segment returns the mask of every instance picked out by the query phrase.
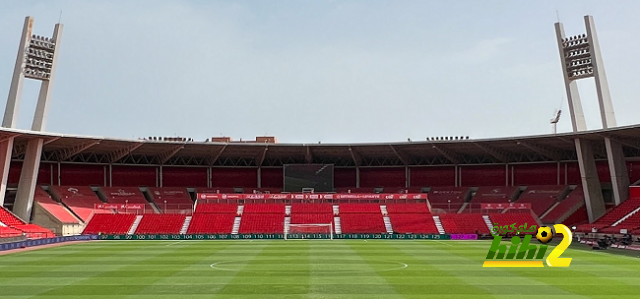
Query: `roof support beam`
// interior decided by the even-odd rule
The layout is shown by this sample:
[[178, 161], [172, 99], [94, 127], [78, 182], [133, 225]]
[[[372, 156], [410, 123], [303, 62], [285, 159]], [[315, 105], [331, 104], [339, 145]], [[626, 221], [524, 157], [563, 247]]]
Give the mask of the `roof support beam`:
[[616, 137], [614, 137], [608, 134], [599, 134], [602, 136], [608, 138], [625, 146], [630, 147], [635, 149], [640, 150], [640, 142], [634, 141], [623, 140]]
[[179, 145], [175, 146], [169, 150], [166, 151], [157, 156], [156, 159], [160, 165], [164, 165], [170, 158], [177, 154], [180, 150], [184, 149], [184, 144]]
[[12, 157], [15, 158], [16, 158], [26, 153], [26, 144], [22, 144], [16, 145], [14, 143]]
[[227, 148], [228, 144], [225, 144], [219, 151], [212, 155], [207, 156], [205, 161], [208, 166], [213, 166], [220, 157], [225, 150]]
[[403, 164], [404, 166], [409, 165], [409, 162], [413, 160], [405, 153], [400, 150], [396, 149], [393, 145], [389, 145], [391, 149]]
[[265, 146], [264, 150], [256, 156], [256, 165], [259, 167], [261, 167], [266, 157], [266, 155], [268, 150], [268, 146], [269, 145]]
[[128, 155], [129, 155], [135, 150], [143, 145], [145, 143], [140, 142], [135, 144], [134, 144], [115, 151], [108, 154], [109, 158], [109, 163], [114, 163]]
[[440, 145], [433, 145], [432, 148], [436, 150], [442, 154], [445, 158], [454, 164], [461, 164], [463, 160], [464, 161], [463, 157], [459, 154], [455, 152]]
[[311, 164], [313, 161], [313, 154], [312, 154], [310, 146], [306, 146], [305, 160], [307, 164]]
[[522, 141], [518, 141], [517, 144], [525, 147], [537, 153], [550, 159], [555, 161], [559, 161], [562, 160], [562, 155], [558, 152], [544, 146], [536, 145], [532, 144]]
[[353, 160], [356, 166], [361, 166], [362, 160], [362, 158], [360, 154], [354, 149], [350, 146], [349, 145], [348, 149]]
[[55, 151], [54, 154], [58, 161], [63, 161], [68, 159], [100, 143], [100, 141], [92, 141], [86, 143], [77, 145], [72, 147], [58, 150]]
[[510, 162], [509, 156], [505, 153], [490, 146], [484, 144], [478, 143], [474, 143], [475, 145], [481, 149], [501, 162], [506, 163]]
[[53, 137], [49, 139], [44, 141], [43, 145], [46, 145], [56, 141], [62, 138], [63, 137]]

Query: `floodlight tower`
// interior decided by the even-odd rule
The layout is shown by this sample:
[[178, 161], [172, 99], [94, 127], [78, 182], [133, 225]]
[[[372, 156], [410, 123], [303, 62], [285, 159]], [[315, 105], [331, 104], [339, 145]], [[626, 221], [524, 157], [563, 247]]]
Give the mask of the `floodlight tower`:
[[[49, 99], [51, 94], [63, 27], [63, 24], [56, 24], [51, 38], [32, 34], [34, 19], [26, 16], [20, 42], [2, 126], [6, 128], [16, 128], [18, 111], [24, 79], [30, 79], [40, 81], [41, 85], [31, 130], [36, 131], [41, 131], [45, 129], [46, 118], [48, 110]], [[40, 138], [33, 138], [28, 141], [26, 149], [13, 211], [17, 215], [26, 221], [30, 220], [42, 149], [44, 141]], [[12, 156], [14, 136], [0, 141], [0, 167], [2, 167], [2, 180], [0, 188], [0, 205], [4, 200], [8, 177], [8, 173]]]
[[557, 110], [554, 112], [554, 116], [550, 121], [551, 126], [552, 124], [552, 133], [555, 134], [557, 133], [557, 123], [559, 122], [562, 110]]
[[[562, 65], [566, 93], [574, 132], [578, 132], [587, 130], [585, 118], [577, 86], [577, 80], [593, 77], [595, 82], [601, 117], [604, 129], [611, 128], [617, 126], [610, 93], [593, 17], [584, 16], [586, 33], [566, 38], [562, 22], [555, 23], [556, 36]], [[575, 143], [589, 218], [590, 222], [594, 221], [605, 213], [605, 208], [593, 152], [593, 145], [588, 139], [576, 138]], [[618, 205], [627, 199], [629, 182], [624, 154], [620, 143], [606, 136], [604, 138], [613, 191], [614, 202]]]

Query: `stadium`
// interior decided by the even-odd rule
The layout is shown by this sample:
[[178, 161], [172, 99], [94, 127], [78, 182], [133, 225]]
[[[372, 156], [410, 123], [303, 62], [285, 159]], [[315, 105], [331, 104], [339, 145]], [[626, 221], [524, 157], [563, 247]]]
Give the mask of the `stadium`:
[[[617, 126], [593, 18], [585, 15], [585, 32], [567, 37], [560, 21], [555, 26], [573, 132], [542, 135], [476, 139], [465, 136], [432, 137], [404, 142], [348, 143], [279, 143], [275, 136], [259, 136], [249, 142], [220, 136], [198, 141], [187, 137], [149, 137], [126, 139], [61, 134], [44, 131], [63, 27], [58, 23], [51, 38], [32, 34], [34, 18], [26, 17], [0, 135], [2, 182], [0, 193], [0, 297], [25, 298], [135, 297], [180, 298], [468, 298], [637, 298], [640, 290], [640, 125]], [[587, 130], [575, 81], [595, 78], [604, 129]], [[32, 130], [17, 129], [15, 119], [24, 79], [41, 83]]]

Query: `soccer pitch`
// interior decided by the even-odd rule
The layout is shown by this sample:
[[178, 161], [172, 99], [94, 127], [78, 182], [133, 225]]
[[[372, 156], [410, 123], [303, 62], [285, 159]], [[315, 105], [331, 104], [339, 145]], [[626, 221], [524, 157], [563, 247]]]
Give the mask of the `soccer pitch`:
[[97, 241], [16, 253], [0, 256], [0, 297], [23, 298], [86, 298], [91, 295], [102, 298], [373, 298], [640, 298], [640, 258], [578, 249], [572, 244], [562, 257], [574, 258], [569, 268], [482, 268], [491, 241], [344, 240], [322, 241], [245, 241]]

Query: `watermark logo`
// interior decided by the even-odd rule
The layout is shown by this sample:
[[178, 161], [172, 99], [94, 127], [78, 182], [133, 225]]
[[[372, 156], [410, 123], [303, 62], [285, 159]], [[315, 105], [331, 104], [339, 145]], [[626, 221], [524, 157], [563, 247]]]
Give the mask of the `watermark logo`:
[[[526, 224], [521, 226], [516, 230], [509, 230], [509, 226], [494, 226], [493, 233], [494, 239], [484, 262], [483, 267], [544, 267], [543, 260], [548, 248], [547, 243], [551, 241], [555, 234], [561, 233], [563, 236], [561, 243], [553, 249], [546, 259], [546, 264], [550, 267], [569, 267], [572, 258], [560, 258], [571, 242], [572, 238], [572, 234], [569, 228], [561, 224], [556, 224], [552, 227], [542, 226], [536, 229], [535, 225], [527, 229]], [[508, 249], [506, 244], [501, 245], [502, 237], [498, 233], [500, 232], [514, 232], [518, 234], [526, 232], [536, 232], [535, 237], [541, 244], [537, 246], [531, 243], [532, 235], [527, 233], [523, 238], [514, 235], [511, 239], [511, 244]], [[510, 226], [515, 229], [515, 223]]]

